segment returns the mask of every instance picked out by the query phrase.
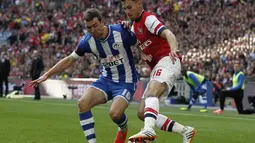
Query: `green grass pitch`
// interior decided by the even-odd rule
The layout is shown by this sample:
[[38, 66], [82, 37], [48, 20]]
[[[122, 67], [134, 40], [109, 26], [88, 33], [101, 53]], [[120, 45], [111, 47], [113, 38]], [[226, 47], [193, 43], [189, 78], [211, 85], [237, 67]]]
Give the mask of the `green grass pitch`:
[[[75, 101], [54, 100], [44, 99], [41, 101], [32, 101], [32, 99], [6, 99], [0, 98], [0, 143], [84, 143], [85, 139], [84, 135], [79, 124], [78, 109]], [[160, 112], [183, 124], [193, 126], [197, 129], [197, 133], [194, 139], [193, 143], [255, 143], [255, 115], [238, 115], [236, 111], [226, 111], [224, 115], [213, 115], [211, 111], [207, 113], [199, 113], [198, 108], [188, 112], [179, 111], [179, 108], [169, 107], [161, 107]], [[95, 119], [96, 127], [96, 131], [98, 143], [113, 143], [117, 127], [110, 119], [108, 115], [109, 104], [96, 107], [92, 110]], [[129, 119], [129, 131], [128, 136], [138, 132], [142, 128], [143, 124], [136, 116], [136, 110], [139, 105], [131, 104], [126, 113]], [[182, 143], [182, 139], [180, 135], [173, 133], [164, 132], [157, 130], [158, 139], [154, 142], [159, 143]]]

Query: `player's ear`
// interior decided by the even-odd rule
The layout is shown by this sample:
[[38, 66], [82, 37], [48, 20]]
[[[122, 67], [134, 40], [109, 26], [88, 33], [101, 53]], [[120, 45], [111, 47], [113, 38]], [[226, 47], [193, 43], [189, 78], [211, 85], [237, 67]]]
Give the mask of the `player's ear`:
[[105, 24], [105, 20], [103, 19], [101, 19], [100, 23], [103, 24]]

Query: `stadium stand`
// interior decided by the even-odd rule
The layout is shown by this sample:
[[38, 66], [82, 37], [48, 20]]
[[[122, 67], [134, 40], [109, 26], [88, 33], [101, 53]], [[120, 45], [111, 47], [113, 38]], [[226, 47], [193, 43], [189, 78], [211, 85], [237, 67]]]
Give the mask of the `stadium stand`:
[[[243, 69], [246, 75], [255, 75], [255, 55], [254, 51], [255, 45], [255, 10], [254, 0], [247, 1], [243, 0], [182, 0], [148, 0], [143, 4], [147, 10], [155, 12], [166, 25], [176, 34], [183, 57], [184, 66], [205, 75], [210, 79], [222, 79], [229, 78], [228, 74], [233, 72], [232, 60], [240, 59], [243, 63]], [[112, 23], [126, 19], [120, 5], [119, 0], [82, 0], [74, 1], [70, 0], [62, 1], [48, 1], [16, 0], [11, 1], [7, 0], [2, 0], [1, 4], [0, 21], [2, 38], [8, 39], [8, 44], [1, 44], [0, 51], [7, 51], [12, 67], [11, 76], [22, 78], [28, 78], [31, 61], [31, 53], [35, 48], [40, 52], [45, 64], [45, 70], [47, 70], [57, 62], [58, 60], [71, 53], [75, 48], [74, 46], [86, 32], [83, 22], [83, 12], [86, 8], [93, 7], [98, 7], [103, 13], [106, 18], [104, 23]], [[99, 74], [99, 66], [95, 58], [91, 55], [88, 55], [82, 59], [82, 65], [76, 66], [57, 76], [54, 78], [63, 79], [73, 77], [83, 78], [90, 77], [97, 77]], [[142, 77], [148, 77], [150, 72], [146, 64], [137, 64], [137, 67]], [[140, 62], [138, 50], [133, 48], [136, 63]], [[8, 37], [4, 37], [4, 33], [8, 33]]]

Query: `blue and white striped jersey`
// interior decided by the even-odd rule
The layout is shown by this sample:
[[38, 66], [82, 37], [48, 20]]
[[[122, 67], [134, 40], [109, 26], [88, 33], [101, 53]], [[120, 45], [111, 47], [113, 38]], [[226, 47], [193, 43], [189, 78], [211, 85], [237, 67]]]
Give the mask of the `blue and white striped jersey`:
[[103, 40], [93, 38], [90, 34], [86, 34], [80, 41], [76, 50], [72, 54], [73, 57], [78, 58], [82, 56], [86, 53], [91, 53], [95, 55], [101, 64], [100, 69], [100, 76], [114, 81], [115, 82], [130, 83], [137, 82], [138, 78], [138, 74], [136, 70], [133, 55], [131, 50], [131, 46], [136, 44], [137, 41], [134, 33], [124, 28], [121, 25], [118, 24], [114, 25], [108, 25], [108, 36]]

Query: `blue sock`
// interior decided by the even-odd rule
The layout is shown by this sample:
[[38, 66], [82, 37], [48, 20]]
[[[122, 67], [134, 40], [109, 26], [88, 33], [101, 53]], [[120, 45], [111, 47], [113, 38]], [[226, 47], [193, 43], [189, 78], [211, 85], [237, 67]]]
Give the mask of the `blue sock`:
[[204, 104], [203, 102], [204, 109], [207, 109], [207, 97], [203, 97], [203, 98]]
[[203, 97], [202, 97], [204, 109], [207, 109], [207, 94], [206, 91], [203, 95]]
[[86, 137], [86, 138], [89, 143], [96, 143], [96, 136], [94, 126], [95, 122], [92, 114], [91, 111], [87, 111], [89, 112], [84, 112], [79, 114], [80, 118], [80, 123]]
[[189, 104], [187, 108], [190, 109], [192, 106], [194, 102], [195, 104], [196, 100], [193, 98], [191, 98]]
[[121, 132], [122, 131], [123, 131], [127, 129], [127, 125], [128, 119], [124, 113], [118, 121], [114, 121], [118, 126]]
[[204, 103], [204, 109], [207, 109], [207, 103]]

